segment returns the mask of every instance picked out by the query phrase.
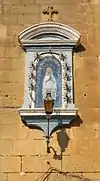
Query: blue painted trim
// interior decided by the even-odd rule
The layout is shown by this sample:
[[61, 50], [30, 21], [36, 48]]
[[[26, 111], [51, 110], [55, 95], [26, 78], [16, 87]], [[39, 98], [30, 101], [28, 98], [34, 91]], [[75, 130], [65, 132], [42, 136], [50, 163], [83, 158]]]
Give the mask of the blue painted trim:
[[[23, 120], [24, 124], [30, 128], [36, 128], [36, 127], [44, 131], [45, 135], [47, 136], [48, 123], [47, 119], [45, 115], [35, 115], [37, 116], [33, 115], [35, 116], [32, 115], [28, 116], [24, 115], [26, 116], [21, 116], [22, 120]], [[64, 127], [66, 125], [68, 125], [75, 119], [76, 115], [52, 115], [50, 121], [50, 130], [49, 134], [51, 135], [57, 127], [61, 127], [59, 126]]]

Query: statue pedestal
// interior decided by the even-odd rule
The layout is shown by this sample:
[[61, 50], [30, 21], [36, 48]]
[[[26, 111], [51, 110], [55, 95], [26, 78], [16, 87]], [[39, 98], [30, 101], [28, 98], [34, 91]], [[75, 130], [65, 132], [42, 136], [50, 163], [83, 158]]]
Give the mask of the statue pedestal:
[[[44, 108], [34, 108], [36, 109], [28, 108], [20, 108], [19, 111], [21, 118], [25, 125], [29, 127], [30, 128], [37, 128], [43, 130], [46, 136], [47, 136], [48, 123], [45, 112]], [[67, 109], [54, 108], [53, 110], [53, 114], [51, 115], [50, 124], [50, 131], [49, 129], [50, 133], [49, 132], [50, 136], [55, 130], [55, 129], [60, 128], [60, 127], [69, 125], [78, 115], [78, 109], [69, 109], [65, 108]]]

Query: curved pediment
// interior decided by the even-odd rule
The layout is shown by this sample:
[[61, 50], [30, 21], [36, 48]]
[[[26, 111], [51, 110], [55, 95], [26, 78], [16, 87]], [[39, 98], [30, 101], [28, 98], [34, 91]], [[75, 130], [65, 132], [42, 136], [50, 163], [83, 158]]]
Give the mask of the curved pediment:
[[26, 29], [19, 34], [19, 38], [20, 42], [26, 41], [41, 40], [39, 41], [46, 40], [46, 41], [51, 40], [55, 41], [58, 40], [66, 41], [68, 40], [78, 42], [80, 38], [80, 33], [76, 31], [76, 30], [71, 27], [70, 26], [59, 23], [51, 22], [44, 22], [46, 23], [42, 23], [34, 25]]

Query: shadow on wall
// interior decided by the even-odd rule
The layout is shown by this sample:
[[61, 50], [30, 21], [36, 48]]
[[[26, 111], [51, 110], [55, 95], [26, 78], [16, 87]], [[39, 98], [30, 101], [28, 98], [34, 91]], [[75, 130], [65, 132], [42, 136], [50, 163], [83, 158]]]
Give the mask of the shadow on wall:
[[41, 181], [53, 181], [51, 180], [60, 181], [60, 180], [67, 181], [97, 181], [93, 179], [86, 178], [82, 175], [80, 173], [66, 172], [62, 172], [62, 171], [50, 166], [50, 168], [37, 179], [34, 181], [38, 181], [36, 180]]
[[66, 132], [66, 130], [67, 129], [63, 128], [58, 132], [57, 133], [57, 140], [59, 145], [61, 149], [61, 154], [63, 151], [64, 153], [67, 147], [68, 147], [68, 143], [70, 139]]
[[74, 52], [76, 52], [77, 53], [86, 51], [86, 48], [80, 43], [79, 45], [74, 48]]
[[61, 152], [59, 156], [57, 153], [57, 151], [55, 151], [56, 150], [52, 147], [53, 152], [54, 150], [54, 155], [53, 158], [55, 159], [62, 160], [62, 156], [63, 152], [65, 152], [68, 146], [68, 144], [70, 140], [69, 136], [67, 135], [66, 128], [70, 129], [72, 127], [76, 127], [81, 126], [79, 125], [83, 123], [82, 119], [78, 116], [69, 124], [71, 125], [66, 125], [62, 127], [61, 126], [56, 128], [58, 130], [60, 130], [56, 133], [57, 135], [57, 140], [60, 147]]

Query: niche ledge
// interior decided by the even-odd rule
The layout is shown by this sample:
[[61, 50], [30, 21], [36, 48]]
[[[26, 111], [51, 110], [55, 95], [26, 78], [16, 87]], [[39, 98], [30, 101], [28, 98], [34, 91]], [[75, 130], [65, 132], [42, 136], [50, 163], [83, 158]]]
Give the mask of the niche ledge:
[[[47, 136], [48, 123], [45, 112], [44, 108], [33, 108], [35, 109], [29, 108], [21, 108], [19, 109], [19, 113], [20, 115], [22, 120], [27, 127], [31, 128], [35, 128], [37, 127], [43, 131], [44, 131], [45, 135]], [[78, 116], [78, 109], [76, 108], [68, 108], [64, 109], [60, 108], [55, 108], [54, 107], [53, 112], [51, 116], [50, 123], [50, 135], [52, 134], [53, 130], [57, 127], [61, 126], [68, 125]]]

